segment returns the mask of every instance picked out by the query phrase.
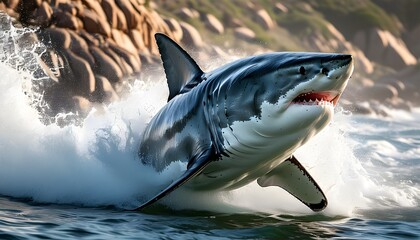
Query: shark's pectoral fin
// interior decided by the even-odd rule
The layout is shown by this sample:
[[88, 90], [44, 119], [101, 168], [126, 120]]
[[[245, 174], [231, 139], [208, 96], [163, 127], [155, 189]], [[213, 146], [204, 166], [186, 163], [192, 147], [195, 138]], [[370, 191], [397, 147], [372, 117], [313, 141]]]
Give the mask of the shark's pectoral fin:
[[161, 191], [151, 199], [147, 201], [134, 210], [140, 210], [164, 197], [173, 191], [192, 178], [196, 176], [210, 163], [213, 158], [214, 151], [212, 147], [202, 152], [192, 159], [190, 161], [188, 164], [187, 170], [176, 180], [167, 187]]
[[258, 184], [263, 187], [273, 186], [277, 186], [282, 188], [294, 196], [307, 206], [314, 211], [320, 211], [324, 209], [327, 205], [327, 200], [323, 192], [319, 186], [315, 181], [305, 169], [298, 161], [293, 155], [291, 157], [275, 168], [267, 174], [261, 177], [257, 180]]

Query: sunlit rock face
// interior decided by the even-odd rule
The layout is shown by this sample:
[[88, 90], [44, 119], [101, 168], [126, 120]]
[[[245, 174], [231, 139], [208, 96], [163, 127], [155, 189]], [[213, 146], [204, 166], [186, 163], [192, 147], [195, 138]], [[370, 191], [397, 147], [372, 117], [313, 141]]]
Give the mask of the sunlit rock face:
[[354, 43], [362, 49], [366, 53], [367, 57], [374, 61], [393, 68], [396, 69], [410, 65], [416, 64], [417, 60], [409, 50], [403, 41], [392, 34], [389, 31], [377, 29], [373, 29], [367, 32], [360, 32], [356, 34], [354, 39]]
[[126, 79], [141, 72], [144, 67], [158, 62], [157, 57], [158, 53], [154, 38], [155, 32], [162, 32], [178, 41], [183, 40], [183, 36], [187, 36], [193, 32], [197, 35], [193, 39], [201, 38], [198, 32], [190, 27], [187, 33], [183, 34], [180, 24], [175, 20], [166, 21], [152, 8], [143, 1], [132, 0], [74, 1], [65, 0], [55, 1], [17, 1], [0, 2], [0, 9], [24, 25], [39, 27], [40, 31], [31, 33], [36, 42], [41, 41], [46, 45], [47, 49], [41, 56], [39, 61], [45, 72], [52, 81], [51, 87], [45, 90], [45, 100], [49, 103], [53, 115], [63, 111], [89, 111], [92, 104], [110, 102], [116, 100], [124, 89]]

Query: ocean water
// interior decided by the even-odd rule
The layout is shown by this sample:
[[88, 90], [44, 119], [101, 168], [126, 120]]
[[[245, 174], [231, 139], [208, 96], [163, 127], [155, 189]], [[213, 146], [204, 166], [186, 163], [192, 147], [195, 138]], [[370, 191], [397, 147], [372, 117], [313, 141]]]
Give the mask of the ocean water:
[[42, 91], [36, 87], [44, 78], [36, 61], [44, 47], [19, 41], [30, 29], [17, 29], [11, 26], [7, 18], [2, 17], [0, 33], [0, 155], [0, 239], [72, 239], [76, 238], [97, 239], [264, 239], [294, 238], [387, 239], [420, 238], [420, 122], [420, 108], [409, 112], [384, 108], [389, 117], [357, 115], [337, 107], [334, 120], [327, 128], [298, 150], [296, 156], [322, 187], [329, 201], [329, 205], [322, 213], [313, 213], [297, 200], [279, 188], [261, 188], [255, 183], [231, 192], [195, 193], [180, 189], [171, 194], [160, 203], [143, 212], [130, 211], [180, 172], [180, 166], [173, 165], [161, 174], [157, 174], [150, 168], [141, 165], [137, 157], [138, 142], [142, 131], [150, 119], [165, 103], [168, 92], [163, 74], [144, 76], [130, 84], [131, 89], [123, 99], [108, 106], [96, 106], [79, 126], [71, 125], [60, 127], [56, 124], [43, 125], [36, 107], [42, 107]]

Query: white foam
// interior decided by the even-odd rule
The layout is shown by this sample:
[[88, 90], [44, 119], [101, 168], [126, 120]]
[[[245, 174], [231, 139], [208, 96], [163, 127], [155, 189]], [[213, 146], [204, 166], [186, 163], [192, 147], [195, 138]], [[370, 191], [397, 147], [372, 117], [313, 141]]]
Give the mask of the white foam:
[[[146, 123], [155, 112], [157, 98], [163, 97], [163, 94], [155, 94], [162, 86], [158, 84], [153, 86], [143, 83], [142, 96], [149, 94], [148, 98], [141, 101], [133, 100], [137, 96], [136, 92], [127, 100], [112, 104], [102, 113], [93, 110], [84, 122], [83, 127], [69, 126], [62, 128], [55, 125], [44, 126], [38, 119], [38, 114], [31, 106], [21, 87], [22, 74], [2, 64], [0, 68], [4, 74], [1, 80], [0, 104], [3, 114], [0, 115], [0, 151], [2, 155], [0, 159], [0, 194], [18, 197], [30, 197], [36, 201], [62, 203], [75, 203], [85, 205], [122, 205], [131, 203], [150, 187], [156, 186], [153, 180], [157, 174], [149, 168], [142, 166], [137, 158], [137, 148], [141, 131]], [[140, 111], [138, 109], [150, 109]]]

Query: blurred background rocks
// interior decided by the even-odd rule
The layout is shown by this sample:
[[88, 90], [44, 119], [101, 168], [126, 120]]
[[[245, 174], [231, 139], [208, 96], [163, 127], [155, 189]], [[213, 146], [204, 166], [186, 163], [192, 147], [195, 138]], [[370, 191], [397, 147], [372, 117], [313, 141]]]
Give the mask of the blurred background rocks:
[[119, 99], [130, 81], [151, 66], [160, 64], [158, 49], [154, 41], [154, 33], [163, 32], [188, 49], [203, 67], [214, 67], [206, 61], [217, 57], [229, 61], [234, 56], [241, 57], [271, 51], [314, 51], [351, 53], [355, 60], [355, 71], [341, 105], [357, 113], [366, 114], [373, 113], [387, 115], [378, 103], [409, 110], [413, 106], [420, 105], [420, 31], [420, 15], [416, 12], [420, 7], [420, 1], [409, 0], [396, 3], [391, 0], [345, 0], [341, 1], [251, 0], [247, 1], [233, 0], [181, 0], [175, 1], [160, 0], [1, 0], [0, 10], [15, 18], [19, 24], [38, 27], [36, 38], [48, 47], [40, 61], [51, 82], [45, 90], [44, 100], [50, 105], [50, 116], [65, 111], [88, 112], [93, 105], [112, 102]]

